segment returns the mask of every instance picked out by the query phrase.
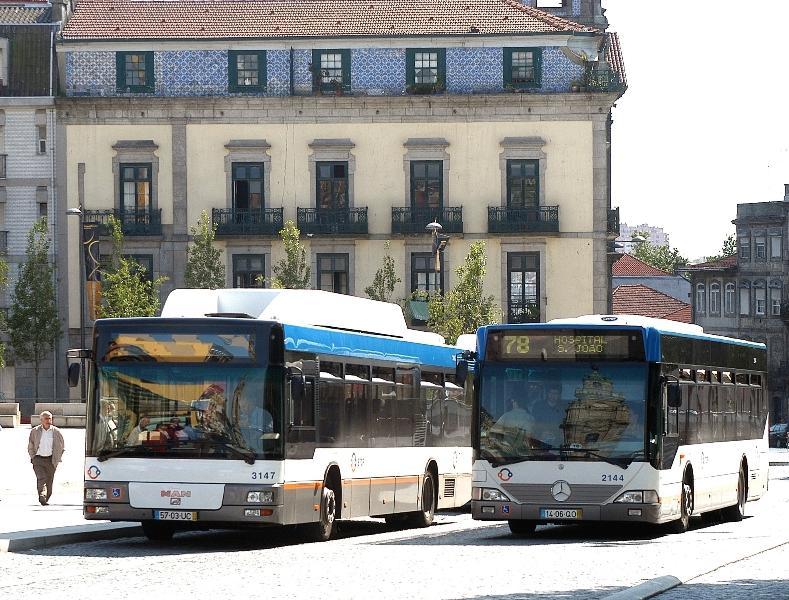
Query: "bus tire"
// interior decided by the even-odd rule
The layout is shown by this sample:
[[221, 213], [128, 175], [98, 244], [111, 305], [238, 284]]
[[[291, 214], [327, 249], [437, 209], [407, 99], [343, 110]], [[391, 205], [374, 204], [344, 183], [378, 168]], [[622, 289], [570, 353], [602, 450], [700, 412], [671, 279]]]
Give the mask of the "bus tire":
[[529, 536], [535, 533], [536, 526], [536, 522], [531, 520], [509, 520], [508, 523], [509, 528], [512, 534], [516, 536]]
[[412, 527], [419, 528], [429, 527], [433, 522], [435, 517], [436, 503], [435, 487], [432, 473], [428, 469], [423, 478], [423, 482], [421, 494], [421, 510], [409, 514], [407, 517], [408, 524]]
[[694, 497], [693, 484], [691, 476], [687, 472], [683, 478], [681, 498], [680, 501], [680, 507], [681, 515], [679, 519], [669, 523], [669, 529], [671, 533], [681, 534], [686, 532], [689, 527], [690, 517], [693, 511]]
[[324, 484], [321, 494], [321, 499], [319, 509], [319, 520], [315, 523], [311, 523], [307, 528], [308, 532], [308, 536], [312, 541], [321, 542], [330, 540], [335, 530], [336, 514], [336, 498], [334, 490]]
[[172, 524], [157, 522], [159, 521], [146, 520], [141, 522], [142, 529], [145, 536], [148, 540], [164, 542], [171, 540], [174, 534], [175, 530]]
[[722, 512], [725, 521], [738, 522], [744, 519], [745, 513], [745, 507], [747, 500], [747, 478], [744, 465], [741, 465], [738, 476], [737, 495], [737, 501], [734, 505], [724, 508]]

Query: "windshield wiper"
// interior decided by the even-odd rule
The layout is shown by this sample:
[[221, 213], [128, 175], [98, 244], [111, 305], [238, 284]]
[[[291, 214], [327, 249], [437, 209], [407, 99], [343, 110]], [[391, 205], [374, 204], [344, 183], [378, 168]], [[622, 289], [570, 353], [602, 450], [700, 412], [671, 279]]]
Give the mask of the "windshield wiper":
[[106, 450], [100, 451], [97, 455], [97, 459], [99, 462], [103, 462], [111, 458], [125, 454], [128, 454], [146, 447], [139, 445], [135, 445], [133, 446], [126, 446], [119, 448], [110, 450]]
[[633, 462], [633, 457], [631, 456], [620, 458], [610, 457], [588, 448], [577, 448], [566, 446], [560, 448], [560, 452], [581, 452], [585, 453], [587, 457], [595, 457], [615, 466], [625, 469]]
[[255, 452], [247, 448], [242, 448], [226, 442], [220, 442], [221, 446], [229, 450], [237, 456], [243, 458], [245, 462], [251, 465], [254, 464], [256, 459]]

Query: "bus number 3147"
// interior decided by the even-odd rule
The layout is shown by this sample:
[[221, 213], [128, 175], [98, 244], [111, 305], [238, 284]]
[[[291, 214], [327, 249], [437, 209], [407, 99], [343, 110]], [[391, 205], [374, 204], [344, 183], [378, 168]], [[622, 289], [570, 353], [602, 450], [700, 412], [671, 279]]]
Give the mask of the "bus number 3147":
[[253, 480], [273, 480], [275, 476], [275, 471], [269, 472], [252, 472], [251, 476]]

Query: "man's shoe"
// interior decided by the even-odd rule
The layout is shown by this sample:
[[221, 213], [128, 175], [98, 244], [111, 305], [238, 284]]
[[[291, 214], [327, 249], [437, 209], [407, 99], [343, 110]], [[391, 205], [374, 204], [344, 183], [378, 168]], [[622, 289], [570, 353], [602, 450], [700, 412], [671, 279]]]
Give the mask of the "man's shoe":
[[42, 496], [39, 496], [39, 501], [41, 505], [47, 505], [48, 503], [46, 497]]

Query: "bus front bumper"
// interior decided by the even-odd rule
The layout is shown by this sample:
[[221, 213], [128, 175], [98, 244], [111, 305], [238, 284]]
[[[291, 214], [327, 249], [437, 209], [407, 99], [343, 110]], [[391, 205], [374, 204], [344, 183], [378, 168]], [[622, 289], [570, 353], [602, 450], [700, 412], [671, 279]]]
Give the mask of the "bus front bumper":
[[[477, 520], [501, 521], [506, 520], [531, 520], [544, 523], [612, 522], [651, 523], [656, 524], [660, 522], [660, 504], [650, 504], [622, 503], [600, 505], [545, 505], [521, 504], [513, 502], [499, 502], [476, 500], [471, 501], [472, 517]], [[546, 516], [557, 513], [563, 515], [572, 514], [569, 518], [558, 518]]]

